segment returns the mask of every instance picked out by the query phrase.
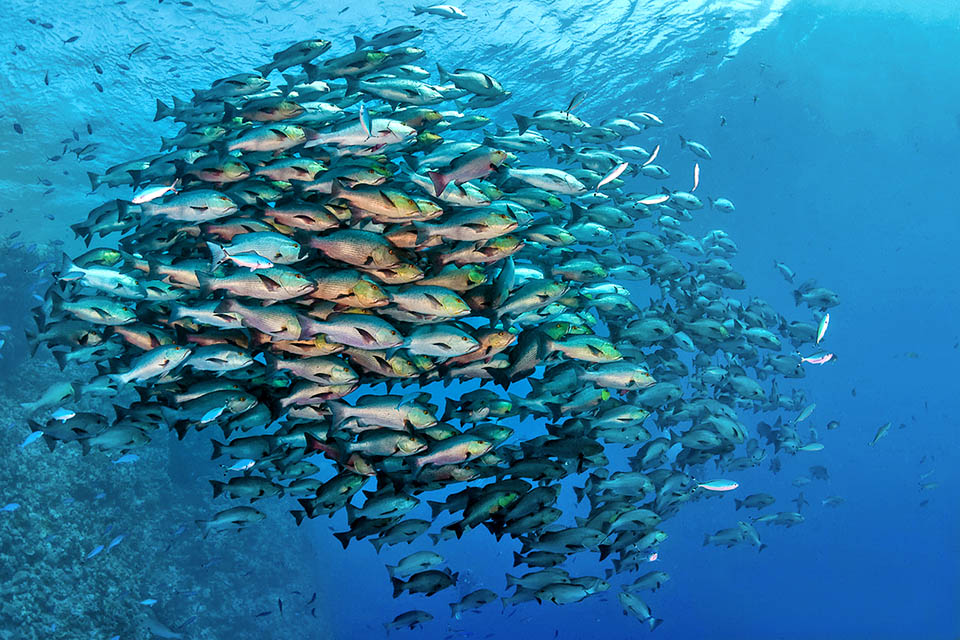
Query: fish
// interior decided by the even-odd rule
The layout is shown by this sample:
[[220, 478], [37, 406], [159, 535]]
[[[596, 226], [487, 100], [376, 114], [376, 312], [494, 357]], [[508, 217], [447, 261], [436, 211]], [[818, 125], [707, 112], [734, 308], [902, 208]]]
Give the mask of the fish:
[[830, 313], [825, 313], [821, 319], [818, 325], [816, 341], [815, 343], [819, 345], [826, 333], [830, 320]]
[[30, 433], [18, 447], [22, 449], [28, 446], [39, 439], [44, 435], [43, 431], [38, 430]]
[[102, 544], [94, 547], [85, 557], [85, 559], [90, 559], [96, 556], [106, 548]]
[[12, 502], [7, 504], [0, 508], [0, 512], [13, 512], [20, 508], [19, 503]]
[[[55, 453], [67, 447], [106, 452], [115, 464], [129, 464], [167, 428], [179, 436], [170, 446], [208, 447], [226, 477], [207, 479], [221, 510], [195, 521], [203, 536], [245, 528], [281, 513], [274, 501], [290, 495], [294, 522], [345, 513], [346, 528], [333, 534], [342, 544], [369, 539], [374, 549], [488, 534], [518, 541], [514, 564], [531, 567], [529, 575], [510, 577], [505, 605], [537, 600], [563, 604], [604, 596], [615, 574], [639, 571], [669, 545], [666, 522], [690, 503], [739, 487], [733, 480], [696, 480], [711, 463], [723, 477], [769, 463], [776, 473], [784, 456], [830, 447], [832, 431], [799, 433], [805, 407], [813, 405], [802, 380], [836, 355], [817, 353], [818, 326], [761, 298], [735, 268], [738, 245], [722, 228], [694, 234], [694, 213], [703, 208], [700, 162], [713, 157], [705, 145], [681, 137], [681, 147], [696, 155], [691, 191], [674, 186], [675, 161], [660, 143], [648, 151], [626, 139], [666, 125], [650, 111], [575, 116], [588, 93], [578, 90], [563, 109], [546, 107], [501, 120], [499, 105], [517, 99], [491, 69], [427, 65], [428, 53], [412, 44], [424, 28], [405, 24], [381, 33], [354, 36], [352, 51], [330, 57], [334, 43], [315, 36], [267, 54], [256, 69], [235, 69], [184, 99], [153, 104], [155, 121], [172, 118], [184, 128], [149, 151], [89, 176], [92, 190], [107, 186], [118, 191], [71, 229], [91, 249], [41, 268], [30, 348], [50, 350], [64, 377], [25, 403], [32, 435]], [[442, 555], [414, 547], [404, 559], [386, 565], [394, 595], [441, 593], [459, 580]], [[792, 527], [805, 521], [800, 512], [761, 513], [707, 537], [707, 544], [763, 546], [756, 522]], [[774, 262], [793, 290], [794, 303], [821, 317], [840, 303], [840, 294], [811, 280], [794, 287], [792, 269]], [[653, 628], [661, 623], [635, 592], [660, 587], [667, 574], [649, 572], [619, 596], [625, 612]], [[500, 593], [462, 581], [450, 613], [455, 617], [492, 603]], [[759, 470], [750, 480], [757, 493], [735, 502], [736, 510], [773, 505]], [[76, 132], [63, 143], [80, 160], [108, 153]], [[385, 623], [385, 629], [416, 628], [433, 618], [413, 609]], [[415, 15], [464, 19], [465, 13], [451, 4], [414, 8]], [[574, 576], [560, 566], [588, 567], [595, 550], [609, 574]], [[180, 637], [151, 615], [142, 626], [160, 637]], [[710, 195], [712, 209], [732, 214], [734, 202]], [[291, 617], [289, 597], [277, 599], [277, 615]], [[185, 435], [215, 429], [209, 444]], [[81, 412], [73, 403], [89, 395], [97, 401]], [[639, 296], [635, 287], [648, 285], [661, 296]], [[750, 416], [760, 412], [775, 416], [769, 425]], [[811, 478], [828, 478], [825, 468], [811, 467]], [[54, 188], [53, 176], [40, 176], [41, 188]], [[571, 486], [577, 502], [558, 499]], [[151, 44], [128, 51], [128, 61]]]
[[147, 187], [140, 191], [131, 198], [132, 204], [140, 204], [147, 203], [162, 197], [168, 193], [176, 193], [179, 182], [179, 180], [175, 180], [172, 185], [160, 185], [152, 187]]
[[413, 8], [414, 15], [428, 14], [435, 15], [449, 19], [466, 19], [467, 17], [463, 10], [453, 5], [434, 5], [428, 6], [414, 5]]
[[729, 480], [725, 480], [719, 479], [697, 484], [698, 487], [713, 492], [724, 492], [733, 490], [739, 488], [739, 483]]
[[892, 425], [892, 422], [887, 422], [878, 428], [877, 432], [872, 440], [869, 444], [870, 446], [874, 446], [880, 439], [887, 435]]

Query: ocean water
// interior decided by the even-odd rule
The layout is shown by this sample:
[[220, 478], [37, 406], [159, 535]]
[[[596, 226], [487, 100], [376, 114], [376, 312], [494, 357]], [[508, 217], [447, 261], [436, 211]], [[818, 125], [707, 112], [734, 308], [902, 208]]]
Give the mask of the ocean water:
[[[806, 496], [805, 521], [792, 529], [758, 524], [765, 548], [703, 546], [703, 536], [737, 523], [732, 495], [689, 503], [661, 527], [669, 534], [652, 566], [672, 577], [659, 591], [642, 595], [662, 624], [651, 633], [660, 638], [951, 639], [960, 636], [960, 469], [956, 433], [959, 293], [957, 261], [960, 116], [960, 3], [832, 0], [461, 3], [467, 20], [413, 15], [410, 3], [329, 1], [56, 2], [12, 0], [0, 15], [5, 38], [0, 79], [0, 283], [0, 336], [0, 503], [21, 505], [0, 515], [0, 638], [150, 638], [149, 616], [188, 638], [381, 638], [382, 623], [411, 608], [436, 616], [419, 631], [391, 631], [390, 636], [432, 638], [637, 638], [652, 631], [623, 612], [615, 594], [628, 577], [611, 578], [615, 588], [575, 604], [493, 605], [453, 619], [447, 603], [478, 587], [502, 593], [518, 543], [475, 530], [437, 547], [460, 578], [458, 587], [436, 595], [394, 598], [383, 565], [427, 545], [376, 550], [361, 540], [343, 548], [329, 533], [346, 528], [344, 515], [305, 521], [299, 528], [285, 513], [295, 502], [271, 503], [267, 520], [251, 530], [202, 538], [193, 522], [229, 505], [210, 500], [208, 480], [225, 476], [202, 437], [157, 437], [128, 465], [62, 443], [51, 454], [41, 441], [21, 446], [33, 430], [22, 407], [63, 375], [44, 348], [34, 357], [24, 336], [51, 279], [42, 263], [84, 250], [69, 228], [107, 198], [130, 197], [126, 188], [89, 193], [87, 174], [157, 150], [160, 137], [176, 133], [170, 120], [153, 123], [156, 100], [189, 94], [223, 76], [249, 70], [294, 41], [317, 36], [333, 41], [332, 55], [353, 50], [352, 38], [409, 23], [426, 29], [414, 44], [429, 52], [422, 65], [485, 70], [514, 94], [485, 113], [502, 126], [513, 126], [512, 114], [565, 106], [578, 90], [588, 94], [577, 114], [591, 122], [627, 112], [652, 111], [667, 123], [628, 140], [648, 148], [661, 143], [663, 163], [689, 170], [694, 158], [680, 155], [679, 134], [708, 145], [714, 159], [701, 161], [701, 194], [735, 201], [732, 215], [705, 209], [683, 228], [694, 237], [723, 228], [740, 248], [732, 263], [748, 282], [743, 299], [758, 295], [796, 320], [816, 321], [773, 266], [775, 260], [839, 293], [825, 344], [838, 361], [809, 369], [799, 384], [817, 410], [800, 426], [817, 428], [825, 450], [781, 457], [783, 470], [708, 471], [740, 482], [735, 494], [770, 492], [785, 512], [800, 491]], [[581, 554], [570, 563], [579, 575], [603, 575], [595, 554]], [[829, 468], [829, 480], [793, 485], [814, 463]], [[887, 421], [892, 429], [875, 446], [867, 444]], [[846, 499], [835, 509], [820, 503], [833, 494]], [[114, 548], [86, 557], [121, 534]], [[463, 386], [439, 391], [455, 398]], [[741, 416], [752, 429], [759, 418]]]

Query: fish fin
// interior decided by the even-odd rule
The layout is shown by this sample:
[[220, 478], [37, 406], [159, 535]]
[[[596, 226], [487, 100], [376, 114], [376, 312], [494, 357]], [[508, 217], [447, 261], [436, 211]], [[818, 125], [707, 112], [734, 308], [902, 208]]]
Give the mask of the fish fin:
[[214, 460], [222, 456], [223, 454], [222, 450], [225, 445], [219, 442], [214, 439], [211, 439], [211, 443], [213, 448], [213, 452], [211, 456], [211, 460]]
[[393, 577], [390, 578], [393, 589], [393, 598], [397, 598], [403, 591], [405, 584], [401, 579]]
[[338, 540], [346, 550], [351, 539], [351, 532], [352, 531], [348, 530], [343, 532], [336, 532], [333, 534]]
[[439, 197], [444, 191], [450, 181], [448, 177], [436, 171], [428, 171], [428, 176], [432, 181], [436, 197]]
[[514, 114], [514, 118], [517, 124], [519, 133], [522, 136], [530, 126], [530, 118], [519, 114]]
[[156, 113], [153, 121], [156, 122], [165, 118], [174, 116], [174, 111], [168, 106], [159, 99], [156, 99]]
[[297, 526], [300, 526], [305, 516], [305, 512], [301, 510], [290, 510], [290, 514], [295, 518]]
[[213, 480], [209, 480], [213, 490], [213, 497], [214, 499], [221, 495], [227, 485], [223, 482]]
[[87, 172], [87, 175], [91, 183], [91, 193], [96, 191], [99, 186], [100, 186], [99, 175], [93, 172]]
[[63, 371], [66, 365], [66, 357], [67, 353], [63, 351], [51, 351], [51, 353], [58, 365], [61, 371]]

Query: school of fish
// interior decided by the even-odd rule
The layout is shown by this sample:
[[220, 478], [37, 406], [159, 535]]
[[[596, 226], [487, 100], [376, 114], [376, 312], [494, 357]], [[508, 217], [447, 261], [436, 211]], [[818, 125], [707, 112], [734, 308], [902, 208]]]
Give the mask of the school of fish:
[[[38, 314], [34, 344], [47, 346], [62, 367], [80, 372], [72, 383], [58, 383], [25, 407], [50, 450], [69, 441], [127, 462], [159, 432], [173, 429], [181, 440], [202, 431], [229, 477], [211, 481], [214, 494], [243, 502], [197, 522], [203, 534], [253, 525], [266, 516], [250, 503], [267, 498], [289, 500], [295, 522], [345, 512], [348, 528], [336, 536], [344, 544], [368, 538], [378, 550], [401, 543], [436, 543], [480, 528], [521, 541], [513, 563], [530, 571], [507, 578], [509, 597], [483, 588], [450, 605], [454, 615], [498, 601], [573, 603], [609, 589], [618, 574], [644, 573], [618, 594], [624, 611], [654, 629], [660, 622], [637, 592], [660, 587], [670, 575], [647, 570], [667, 536], [664, 525], [686, 502], [737, 490], [736, 472], [760, 465], [771, 454], [801, 455], [824, 448], [818, 439], [802, 439], [797, 426], [812, 410], [802, 390], [777, 388], [835, 357], [819, 350], [838, 294], [807, 281], [793, 292], [805, 318], [789, 319], [760, 298], [734, 298], [747, 284], [730, 263], [738, 247], [722, 229], [696, 237], [682, 230], [695, 217], [734, 214], [733, 201], [711, 196], [709, 214], [696, 192], [712, 156], [707, 146], [687, 138], [648, 150], [626, 140], [665, 125], [658, 115], [640, 110], [590, 124], [575, 113], [586, 94], [497, 126], [481, 112], [510, 98], [511, 92], [482, 70], [420, 67], [426, 52], [408, 44], [422, 29], [405, 25], [354, 42], [355, 51], [329, 57], [332, 42], [317, 39], [294, 43], [255, 71], [226, 77], [170, 106], [158, 100], [156, 117], [184, 124], [179, 136], [162, 139], [161, 151], [90, 175], [92, 187], [120, 190], [72, 229], [87, 242], [113, 235], [119, 241], [66, 259]], [[395, 594], [435, 594], [456, 584], [457, 575], [434, 550], [418, 550], [388, 567]], [[791, 526], [804, 520], [798, 511], [748, 518], [707, 538], [705, 544], [763, 546], [755, 523]], [[572, 576], [563, 564], [577, 554], [596, 554], [598, 575]], [[797, 420], [748, 425], [742, 413], [802, 412]], [[414, 608], [384, 626], [413, 628], [433, 617]], [[757, 491], [736, 502], [738, 507], [765, 509], [775, 498]], [[578, 514], [559, 508], [561, 491], [573, 489]], [[784, 264], [774, 265], [791, 283], [795, 274]], [[417, 10], [444, 15], [441, 5]]]

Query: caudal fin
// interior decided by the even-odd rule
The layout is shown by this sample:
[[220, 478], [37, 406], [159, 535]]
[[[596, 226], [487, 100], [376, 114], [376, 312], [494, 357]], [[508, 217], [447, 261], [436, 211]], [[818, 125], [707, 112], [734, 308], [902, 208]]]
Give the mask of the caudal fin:
[[431, 180], [433, 184], [435, 192], [435, 196], [438, 197], [442, 194], [451, 180], [445, 175], [435, 171], [428, 172], [428, 176]]
[[156, 99], [156, 113], [154, 119], [155, 122], [161, 120], [165, 118], [174, 116], [174, 111], [168, 106], [159, 99]]
[[211, 255], [211, 265], [210, 270], [213, 271], [220, 265], [229, 259], [229, 255], [223, 247], [215, 243], [209, 241], [206, 243]]
[[514, 114], [514, 118], [517, 124], [520, 135], [524, 134], [530, 125], [530, 118], [519, 114]]
[[227, 485], [223, 482], [213, 480], [209, 480], [213, 490], [213, 497], [214, 499], [220, 496], [223, 492]]
[[91, 186], [91, 193], [97, 190], [101, 183], [100, 181], [100, 177], [97, 173], [91, 172], [87, 172], [88, 179], [90, 180]]

